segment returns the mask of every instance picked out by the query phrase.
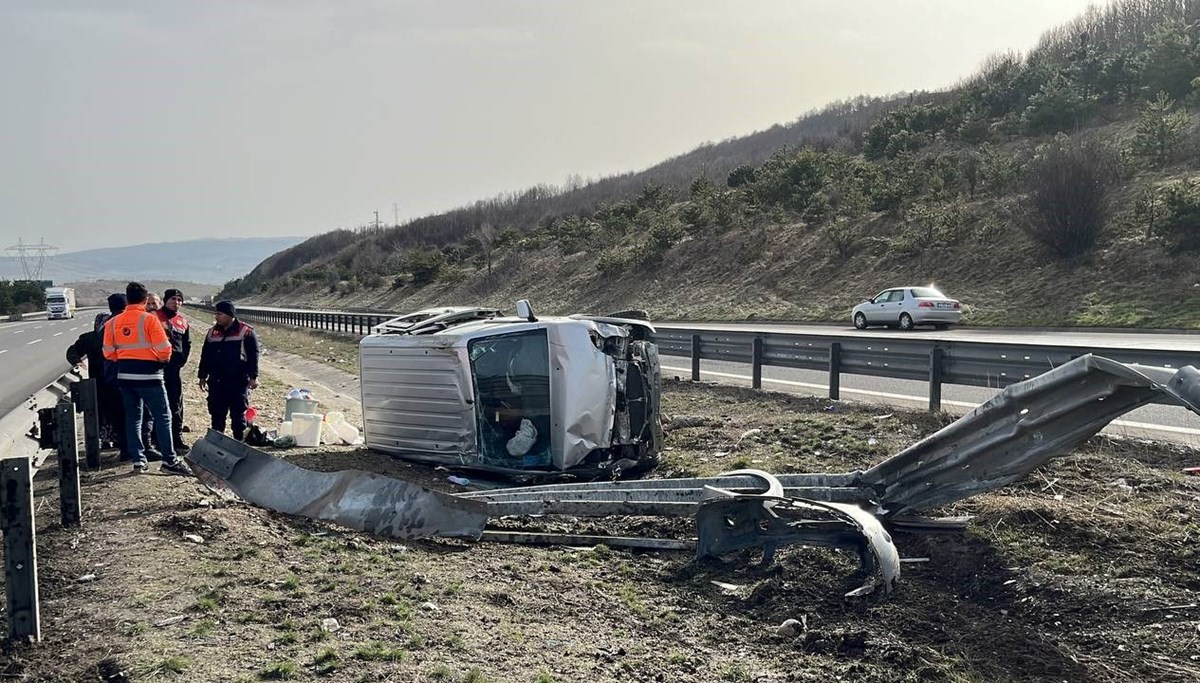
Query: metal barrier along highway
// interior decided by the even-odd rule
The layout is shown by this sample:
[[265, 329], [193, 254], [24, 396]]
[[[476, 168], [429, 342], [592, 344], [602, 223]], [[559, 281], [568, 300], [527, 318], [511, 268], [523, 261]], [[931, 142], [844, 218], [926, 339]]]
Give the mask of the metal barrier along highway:
[[[750, 364], [753, 388], [761, 388], [763, 366], [829, 371], [829, 398], [840, 398], [840, 378], [844, 373], [923, 381], [928, 383], [929, 410], [940, 411], [942, 384], [966, 385], [999, 389], [1038, 375], [1089, 352], [1125, 363], [1174, 368], [1190, 365], [1200, 366], [1200, 355], [1194, 352], [1131, 348], [983, 342], [917, 338], [909, 339], [790, 333], [784, 332], [711, 330], [656, 324], [655, 338], [661, 355], [691, 357], [691, 379], [700, 380], [702, 360]], [[347, 312], [238, 306], [238, 316], [246, 319], [359, 335], [368, 334], [372, 327], [400, 314], [379, 311]]]
[[55, 406], [38, 409], [35, 429], [27, 431], [37, 434], [37, 449], [27, 442], [26, 432], [35, 415], [23, 406], [2, 420], [10, 429], [0, 443], [0, 529], [3, 533], [4, 562], [6, 583], [6, 636], [8, 640], [40, 640], [41, 634], [33, 477], [53, 449], [57, 451], [61, 522], [64, 527], [78, 527], [82, 520], [82, 503], [80, 485], [79, 440], [76, 413], [83, 412], [86, 461], [89, 468], [98, 468], [100, 463], [99, 423], [95, 381], [66, 372], [42, 391], [56, 401]]
[[929, 384], [929, 410], [940, 410], [942, 384], [955, 384], [999, 389], [1038, 375], [1080, 356], [1092, 353], [1122, 362], [1169, 368], [1200, 364], [1200, 353], [1114, 347], [1110, 348], [961, 341], [934, 339], [857, 338], [852, 336], [759, 332], [730, 332], [656, 325], [656, 340], [661, 355], [691, 357], [692, 380], [699, 380], [701, 359], [751, 364], [753, 388], [761, 388], [763, 366], [829, 371], [829, 398], [839, 399], [841, 374], [854, 374], [924, 381]]

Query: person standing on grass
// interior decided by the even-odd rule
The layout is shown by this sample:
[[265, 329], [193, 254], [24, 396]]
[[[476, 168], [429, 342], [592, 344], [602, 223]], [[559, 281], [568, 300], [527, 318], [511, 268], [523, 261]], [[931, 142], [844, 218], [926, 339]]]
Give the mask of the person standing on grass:
[[[162, 452], [154, 446], [162, 447], [157, 442], [153, 419], [148, 406], [144, 404], [142, 418], [141, 441], [143, 448], [143, 453], [148, 461], [159, 461], [163, 459]], [[161, 307], [161, 301], [156, 293], [148, 292], [145, 307], [146, 313], [157, 314]], [[164, 368], [164, 383], [166, 370]]]
[[135, 474], [144, 473], [149, 469], [140, 437], [143, 406], [147, 407], [153, 418], [163, 457], [162, 472], [192, 476], [192, 469], [176, 455], [171, 441], [171, 421], [164, 381], [164, 367], [171, 357], [171, 345], [163, 326], [153, 314], [146, 311], [147, 288], [139, 282], [130, 282], [126, 288], [127, 305], [124, 311], [104, 323], [103, 352], [105, 359], [116, 363], [117, 376], [126, 416], [126, 439]]
[[165, 369], [164, 378], [172, 419], [172, 433], [174, 449], [177, 453], [186, 452], [190, 448], [182, 441], [183, 407], [181, 370], [189, 359], [191, 349], [190, 328], [187, 319], [179, 313], [184, 299], [182, 291], [174, 288], [164, 290], [163, 306], [154, 312], [166, 331], [172, 347], [172, 356]]
[[246, 423], [245, 414], [249, 404], [249, 392], [257, 387], [259, 347], [253, 328], [236, 318], [236, 309], [232, 301], [222, 300], [215, 305], [215, 324], [206, 334], [202, 348], [198, 373], [200, 389], [208, 393], [207, 402], [211, 418], [211, 428], [223, 433], [228, 414], [234, 438], [240, 441], [245, 437]]

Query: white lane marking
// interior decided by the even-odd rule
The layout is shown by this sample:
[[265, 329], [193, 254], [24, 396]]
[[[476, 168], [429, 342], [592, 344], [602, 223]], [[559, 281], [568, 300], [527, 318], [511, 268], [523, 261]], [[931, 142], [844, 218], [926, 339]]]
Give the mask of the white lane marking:
[[60, 336], [64, 333], [62, 332], [58, 332], [60, 333], [55, 333], [53, 336], [55, 337]]
[[17, 330], [12, 333], [16, 334], [19, 334], [24, 332], [27, 330], [22, 329], [21, 330]]
[[[1109, 424], [1116, 427], [1139, 429], [1171, 433], [1196, 437], [1200, 437], [1200, 429], [1150, 423], [1121, 420], [1113, 420]], [[847, 388], [843, 387], [839, 390], [844, 394], [855, 394], [868, 397], [889, 399], [924, 404], [928, 404], [928, 397]], [[829, 392], [826, 385], [762, 377], [763, 384], [770, 383]], [[746, 381], [752, 381], [751, 377], [730, 373], [702, 370], [700, 374]], [[969, 409], [974, 409], [981, 404], [976, 403], [943, 399], [941, 405]], [[686, 373], [690, 376], [691, 368], [662, 366], [660, 370], [668, 370], [674, 372]]]
[[43, 326], [36, 326], [32, 328], [35, 329], [42, 329]]
[[27, 343], [27, 345], [30, 345], [38, 343], [44, 340], [40, 338], [35, 340], [34, 340]]
[[8, 349], [2, 349], [1, 351], [0, 349], [0, 354], [7, 353], [8, 351]]
[[73, 327], [68, 331], [75, 331], [81, 328], [77, 327]]

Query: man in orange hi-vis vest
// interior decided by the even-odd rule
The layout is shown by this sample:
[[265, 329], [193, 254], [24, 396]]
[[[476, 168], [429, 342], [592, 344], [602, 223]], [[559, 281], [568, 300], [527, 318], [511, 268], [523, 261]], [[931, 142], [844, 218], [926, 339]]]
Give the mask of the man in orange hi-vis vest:
[[147, 407], [152, 417], [158, 443], [163, 452], [162, 472], [192, 476], [191, 468], [175, 454], [171, 430], [171, 417], [164, 381], [164, 369], [172, 354], [171, 343], [159, 319], [146, 311], [147, 288], [139, 282], [130, 282], [126, 288], [127, 306], [123, 312], [114, 316], [104, 323], [103, 346], [104, 358], [116, 363], [116, 377], [125, 409], [127, 442], [135, 473], [145, 473], [148, 467], [140, 436], [143, 406]]

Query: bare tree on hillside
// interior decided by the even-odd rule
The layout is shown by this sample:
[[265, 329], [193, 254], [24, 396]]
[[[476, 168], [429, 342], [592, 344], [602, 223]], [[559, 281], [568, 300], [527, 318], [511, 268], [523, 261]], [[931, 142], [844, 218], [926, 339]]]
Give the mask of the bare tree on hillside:
[[1064, 137], [1043, 147], [1031, 165], [1027, 179], [1032, 208], [1022, 227], [1032, 238], [1051, 249], [1062, 258], [1073, 258], [1088, 252], [1097, 242], [1107, 219], [1109, 190], [1117, 175], [1116, 159], [1111, 149], [1096, 141], [1079, 142]]

